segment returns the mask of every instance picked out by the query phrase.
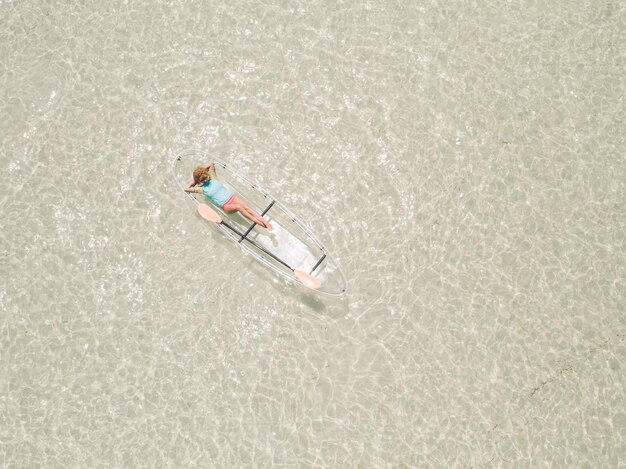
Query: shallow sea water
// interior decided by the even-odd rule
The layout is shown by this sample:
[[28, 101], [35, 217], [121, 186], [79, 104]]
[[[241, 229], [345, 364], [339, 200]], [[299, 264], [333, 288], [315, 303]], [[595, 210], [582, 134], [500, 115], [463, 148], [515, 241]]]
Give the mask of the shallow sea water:
[[[0, 1], [0, 314], [0, 466], [9, 467], [622, 467], [626, 460], [626, 332], [625, 85], [625, 5], [616, 1], [484, 2], [430, 0], [418, 1], [49, 2]], [[348, 294], [339, 301], [318, 297], [283, 283], [223, 239], [194, 213], [169, 172], [173, 155], [190, 147], [234, 165], [301, 216], [338, 259], [348, 280]]]

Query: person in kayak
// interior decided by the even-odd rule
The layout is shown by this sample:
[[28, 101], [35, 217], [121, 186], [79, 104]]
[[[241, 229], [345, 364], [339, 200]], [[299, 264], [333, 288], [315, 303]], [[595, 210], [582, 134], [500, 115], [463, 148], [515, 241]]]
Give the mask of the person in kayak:
[[215, 205], [220, 207], [227, 213], [239, 212], [245, 217], [263, 227], [271, 231], [273, 228], [271, 224], [263, 219], [243, 198], [233, 193], [220, 182], [217, 177], [214, 163], [210, 162], [207, 166], [197, 166], [193, 172], [193, 181], [184, 191], [191, 193], [205, 194]]

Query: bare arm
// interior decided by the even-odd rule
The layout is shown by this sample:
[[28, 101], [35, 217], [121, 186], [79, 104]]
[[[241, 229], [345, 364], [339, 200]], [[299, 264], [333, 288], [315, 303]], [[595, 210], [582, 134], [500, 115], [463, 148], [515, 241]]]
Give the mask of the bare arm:
[[206, 166], [209, 176], [210, 179], [217, 179], [216, 171], [214, 162], [209, 162]]
[[[196, 185], [195, 181], [192, 181], [184, 190], [189, 193], [198, 193], [202, 195], [203, 191], [201, 187], [195, 187]], [[215, 166], [213, 162], [209, 162], [206, 166], [209, 175], [209, 179], [216, 178]]]
[[193, 193], [197, 193], [202, 194], [203, 192], [201, 187], [195, 187], [195, 182], [192, 182], [188, 187], [184, 189], [186, 191], [184, 192]]

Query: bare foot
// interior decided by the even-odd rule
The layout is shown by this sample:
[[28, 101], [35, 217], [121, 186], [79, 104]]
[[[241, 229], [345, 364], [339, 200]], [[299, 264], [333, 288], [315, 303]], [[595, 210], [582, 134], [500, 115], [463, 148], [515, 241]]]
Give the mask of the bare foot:
[[257, 224], [257, 228], [259, 232], [267, 236], [272, 235], [273, 233], [273, 226], [267, 222], [264, 222], [264, 224]]

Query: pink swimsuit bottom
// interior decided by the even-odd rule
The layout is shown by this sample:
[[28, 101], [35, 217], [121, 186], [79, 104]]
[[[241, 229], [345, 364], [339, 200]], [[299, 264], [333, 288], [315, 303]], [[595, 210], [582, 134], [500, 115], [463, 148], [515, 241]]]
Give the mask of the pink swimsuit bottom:
[[237, 195], [232, 195], [222, 206], [223, 209], [225, 206], [230, 204], [233, 203], [236, 196]]

